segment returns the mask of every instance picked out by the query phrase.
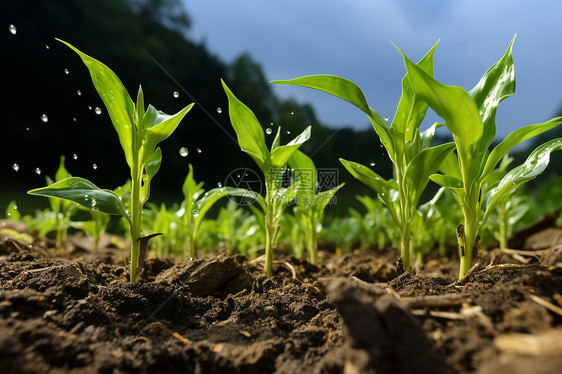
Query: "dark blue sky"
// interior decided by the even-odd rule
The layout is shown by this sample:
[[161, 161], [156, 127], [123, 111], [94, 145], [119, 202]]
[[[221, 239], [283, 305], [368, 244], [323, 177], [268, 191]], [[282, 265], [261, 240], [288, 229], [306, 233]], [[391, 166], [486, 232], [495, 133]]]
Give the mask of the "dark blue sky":
[[[471, 89], [490, 66], [503, 55], [513, 36], [518, 33], [514, 48], [517, 83], [516, 94], [501, 104], [497, 116], [498, 136], [502, 137], [516, 128], [550, 119], [562, 106], [562, 2], [558, 0], [527, 1], [515, 0], [448, 0], [442, 1], [368, 0], [248, 0], [244, 1], [222, 0], [183, 0], [194, 24], [189, 35], [197, 40], [204, 40], [211, 51], [228, 62], [242, 52], [249, 52], [264, 68], [267, 79], [288, 79], [309, 74], [334, 74], [353, 80], [362, 88], [371, 106], [383, 116], [393, 117], [401, 92], [400, 82], [405, 71], [401, 57], [389, 41], [395, 42], [413, 60], [419, 60], [437, 40], [441, 40], [435, 56], [435, 77], [443, 83]], [[370, 126], [364, 115], [349, 104], [325, 94], [299, 87], [275, 86], [276, 92], [284, 97], [292, 96], [313, 105], [321, 121], [327, 125], [363, 127]], [[426, 122], [434, 122], [439, 117], [429, 114]]]

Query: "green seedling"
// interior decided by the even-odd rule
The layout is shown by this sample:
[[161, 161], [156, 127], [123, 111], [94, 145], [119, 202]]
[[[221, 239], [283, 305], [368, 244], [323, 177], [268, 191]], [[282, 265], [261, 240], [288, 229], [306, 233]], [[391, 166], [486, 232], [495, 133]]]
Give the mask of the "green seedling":
[[478, 84], [469, 92], [460, 87], [444, 85], [437, 81], [423, 69], [411, 62], [406, 55], [402, 53], [408, 73], [409, 86], [416, 99], [428, 105], [445, 120], [445, 124], [454, 136], [456, 147], [456, 154], [451, 153], [441, 167], [442, 174], [435, 174], [430, 177], [436, 183], [453, 191], [464, 215], [464, 224], [458, 227], [460, 263], [459, 278], [463, 277], [472, 266], [473, 253], [478, 243], [478, 235], [496, 206], [516, 187], [534, 178], [545, 170], [549, 162], [551, 152], [562, 149], [562, 138], [551, 140], [537, 147], [530, 155], [524, 163], [511, 170], [498, 183], [487, 183], [488, 178], [496, 166], [511, 149], [522, 142], [557, 126], [562, 122], [561, 116], [543, 123], [530, 125], [516, 130], [510, 134], [490, 152], [489, 148], [496, 135], [495, 115], [500, 102], [515, 93], [515, 76], [512, 53], [514, 38], [502, 58], [488, 69]]
[[[437, 203], [445, 190], [442, 186], [437, 192], [432, 199], [419, 207], [413, 220], [412, 225], [414, 233], [412, 241], [413, 243], [412, 250], [416, 257], [416, 263], [420, 265], [423, 264], [423, 256], [431, 250], [435, 243], [434, 239], [438, 231], [439, 226], [437, 223], [441, 218], [439, 215], [439, 211], [437, 208]], [[428, 228], [432, 228], [429, 231]]]
[[317, 235], [321, 228], [325, 207], [333, 200], [335, 193], [345, 184], [343, 183], [331, 189], [321, 192], [317, 191], [317, 170], [315, 164], [310, 158], [300, 151], [296, 150], [289, 159], [289, 164], [292, 169], [293, 177], [295, 180], [300, 182], [296, 198], [296, 205], [294, 211], [296, 220], [301, 224], [306, 240], [305, 246], [309, 256], [309, 261], [314, 265], [317, 261], [317, 256], [318, 246]]
[[[376, 111], [369, 106], [362, 91], [355, 83], [340, 77], [328, 75], [307, 76], [285, 81], [272, 81], [277, 84], [291, 84], [311, 88], [329, 93], [353, 104], [367, 115], [394, 166], [395, 180], [386, 180], [368, 167], [355, 162], [340, 159], [345, 168], [356, 178], [376, 192], [387, 208], [401, 231], [400, 245], [402, 258], [408, 271], [410, 267], [410, 248], [411, 226], [421, 195], [429, 181], [429, 176], [435, 173], [446, 156], [452, 152], [455, 146], [452, 142], [432, 147], [436, 124], [421, 134], [419, 129], [429, 106], [412, 92], [408, 73], [402, 80], [402, 93], [396, 113], [390, 127]], [[416, 66], [429, 76], [433, 77], [433, 56], [437, 43]]]
[[187, 231], [188, 238], [187, 243], [187, 249], [186, 254], [191, 258], [197, 258], [197, 237], [199, 232], [199, 228], [206, 214], [213, 205], [220, 199], [229, 195], [235, 196], [244, 195], [246, 190], [229, 187], [222, 187], [214, 188], [206, 192], [202, 188], [203, 182], [197, 183], [194, 178], [193, 173], [193, 168], [189, 164], [189, 171], [182, 188], [184, 196], [184, 200], [181, 205], [181, 209], [177, 216], [181, 219], [183, 226]]
[[130, 282], [136, 282], [143, 264], [147, 241], [152, 235], [144, 236], [142, 232], [142, 209], [150, 194], [150, 182], [160, 167], [162, 156], [158, 143], [170, 136], [193, 105], [192, 103], [174, 115], [169, 115], [157, 110], [151, 105], [145, 108], [142, 88], [139, 87], [136, 105], [132, 100], [127, 91], [115, 73], [102, 63], [80, 51], [68, 43], [59, 40], [77, 53], [89, 70], [93, 84], [104, 103], [116, 131], [130, 169], [131, 185], [130, 211], [127, 211], [118, 195], [112, 191], [99, 188], [89, 181], [76, 177], [67, 178], [50, 186], [29, 191], [29, 194], [70, 200], [87, 208], [109, 214], [122, 216], [127, 220], [131, 241]]
[[69, 222], [70, 227], [84, 231], [85, 234], [93, 238], [93, 251], [99, 251], [99, 244], [100, 240], [105, 233], [110, 220], [110, 216], [102, 212], [88, 209], [91, 219], [87, 221], [73, 221]]
[[264, 175], [266, 191], [265, 199], [261, 196], [257, 197], [257, 201], [265, 213], [265, 231], [266, 235], [265, 248], [265, 270], [267, 277], [272, 277], [272, 270], [273, 246], [278, 235], [282, 214], [288, 203], [295, 198], [298, 187], [298, 182], [287, 188], [282, 186], [283, 176], [289, 159], [294, 153], [310, 136], [310, 125], [303, 132], [286, 145], [280, 145], [281, 128], [279, 128], [271, 146], [271, 150], [268, 150], [265, 140], [264, 130], [251, 110], [239, 100], [235, 96], [222, 80], [223, 87], [227, 95], [229, 103], [229, 114], [232, 125], [237, 135], [238, 142], [242, 150], [250, 155], [256, 163]]
[[[59, 250], [63, 248], [63, 244], [66, 239], [68, 230], [70, 228], [71, 216], [77, 211], [76, 204], [70, 201], [58, 199], [59, 198], [49, 198], [51, 209], [54, 213], [56, 228], [56, 246]], [[65, 157], [64, 155], [60, 157], [59, 166], [55, 174], [55, 179], [54, 181], [47, 176], [46, 179], [48, 186], [60, 181], [71, 176], [65, 166]]]

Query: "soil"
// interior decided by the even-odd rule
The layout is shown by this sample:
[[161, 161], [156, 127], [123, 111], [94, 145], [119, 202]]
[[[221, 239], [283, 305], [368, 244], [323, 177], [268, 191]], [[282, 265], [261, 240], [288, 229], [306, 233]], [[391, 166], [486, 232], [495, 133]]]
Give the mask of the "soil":
[[405, 274], [395, 251], [358, 251], [346, 254], [335, 254], [322, 251], [318, 265], [283, 255], [275, 261], [273, 279], [264, 278], [262, 259], [250, 260], [242, 256], [221, 254], [186, 262], [181, 259], [148, 258], [140, 283], [127, 283], [127, 253], [122, 249], [107, 247], [95, 253], [82, 247], [78, 238], [63, 252], [55, 250], [51, 241], [37, 237], [33, 245], [6, 236], [0, 237], [0, 373], [450, 373], [559, 373], [562, 364], [562, 229], [542, 226], [540, 232], [532, 232], [544, 245], [527, 239], [521, 251], [481, 251], [478, 266], [461, 281], [455, 280], [458, 264], [457, 259], [429, 258], [425, 265]]

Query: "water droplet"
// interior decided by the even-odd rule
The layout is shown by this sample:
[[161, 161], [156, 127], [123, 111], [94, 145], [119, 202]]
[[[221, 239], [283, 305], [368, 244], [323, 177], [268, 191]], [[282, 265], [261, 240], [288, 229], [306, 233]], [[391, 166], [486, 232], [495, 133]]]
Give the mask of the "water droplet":
[[222, 108], [220, 107], [217, 108], [217, 113], [221, 114], [222, 112]]
[[9, 32], [14, 35], [18, 32], [17, 31], [16, 27], [12, 24], [10, 24], [9, 27]]
[[100, 115], [102, 113], [102, 109], [100, 107], [96, 107], [95, 110], [94, 110], [97, 115]]
[[41, 170], [38, 166], [35, 170], [35, 172], [38, 176], [39, 175], [41, 174]]
[[95, 207], [97, 203], [95, 197], [93, 200], [92, 198], [91, 205], [93, 207]]
[[183, 147], [179, 149], [179, 153], [181, 157], [187, 157], [188, 155], [188, 149], [185, 147]]
[[180, 97], [179, 96], [179, 92], [178, 91], [174, 91], [173, 93], [173, 97], [176, 98]]
[[292, 111], [289, 113], [292, 115], [294, 115], [294, 112]]
[[191, 257], [189, 257], [189, 261], [193, 261], [193, 258]]
[[81, 90], [77, 90], [77, 94], [80, 95], [82, 94]]
[[268, 135], [272, 134], [272, 129], [271, 128], [267, 128], [266, 130], [266, 134]]
[[76, 117], [73, 117], [73, 121], [76, 122], [77, 121]]
[[199, 148], [198, 149], [197, 147], [196, 152], [200, 154], [202, 153], [202, 150]]
[[95, 164], [92, 164], [92, 168], [95, 170], [97, 170], [98, 167], [97, 164], [93, 163]]
[[50, 48], [48, 44], [46, 44], [45, 47], [48, 51]]
[[286, 133], [288, 135], [290, 135], [291, 131], [290, 133], [290, 130], [287, 130]]
[[29, 127], [26, 127], [26, 131], [29, 131], [30, 130]]
[[222, 187], [222, 183], [220, 182], [218, 182], [217, 185], [220, 189]]
[[384, 117], [384, 121], [387, 122], [388, 122], [388, 117]]
[[64, 73], [68, 75], [70, 71], [68, 70], [70, 69], [65, 68], [64, 71]]
[[16, 163], [15, 162], [12, 166], [12, 169], [17, 172], [18, 172], [20, 168], [18, 164]]
[[73, 158], [74, 160], [78, 159], [78, 155], [77, 154], [73, 154]]
[[92, 106], [88, 106], [88, 109], [91, 110], [92, 110]]
[[192, 210], [192, 214], [194, 217], [198, 217], [199, 213], [200, 212], [196, 209], [194, 209]]
[[42, 114], [41, 117], [42, 122], [46, 122], [44, 123], [48, 122], [48, 116], [46, 114]]
[[370, 166], [375, 166], [375, 162], [370, 162]]

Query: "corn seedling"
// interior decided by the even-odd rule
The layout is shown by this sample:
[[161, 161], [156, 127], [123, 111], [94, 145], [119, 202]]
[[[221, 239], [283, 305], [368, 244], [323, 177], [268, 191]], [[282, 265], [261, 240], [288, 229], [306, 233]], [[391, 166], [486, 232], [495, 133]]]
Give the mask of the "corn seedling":
[[264, 130], [251, 110], [239, 100], [235, 96], [222, 80], [223, 87], [227, 95], [229, 103], [229, 114], [232, 125], [237, 135], [237, 139], [241, 149], [252, 157], [264, 175], [265, 179], [266, 194], [265, 199], [261, 196], [255, 196], [265, 215], [265, 270], [267, 277], [271, 277], [272, 271], [273, 246], [278, 234], [283, 211], [291, 200], [295, 198], [298, 187], [298, 182], [286, 188], [282, 186], [283, 176], [289, 159], [294, 153], [310, 136], [310, 125], [303, 132], [286, 145], [280, 145], [281, 128], [279, 128], [271, 146], [271, 150], [268, 150], [265, 140]]
[[525, 162], [511, 170], [498, 183], [488, 183], [487, 179], [504, 156], [514, 147], [522, 142], [557, 126], [562, 122], [561, 116], [543, 123], [530, 125], [516, 130], [510, 134], [490, 152], [489, 148], [496, 135], [495, 115], [500, 102], [515, 93], [515, 75], [512, 55], [513, 39], [503, 57], [488, 69], [478, 84], [469, 92], [460, 87], [444, 85], [435, 80], [431, 74], [411, 62], [406, 55], [402, 53], [408, 73], [409, 86], [416, 99], [428, 105], [445, 120], [445, 124], [454, 137], [456, 148], [456, 154], [450, 153], [440, 169], [443, 174], [434, 174], [429, 177], [436, 183], [453, 191], [464, 216], [464, 224], [458, 227], [460, 262], [459, 278], [463, 277], [472, 266], [473, 253], [478, 244], [477, 236], [496, 206], [516, 187], [534, 178], [545, 170], [549, 162], [551, 152], [562, 149], [562, 138], [551, 140], [534, 149]]
[[292, 169], [293, 177], [295, 180], [300, 182], [296, 198], [296, 206], [294, 210], [296, 221], [302, 226], [306, 240], [305, 248], [308, 253], [310, 263], [315, 264], [317, 260], [317, 252], [318, 248], [317, 235], [321, 228], [325, 207], [333, 200], [335, 193], [345, 184], [343, 183], [331, 189], [321, 192], [317, 190], [317, 170], [315, 164], [310, 158], [297, 149], [290, 158], [288, 162]]
[[[410, 248], [411, 226], [421, 195], [429, 181], [429, 176], [435, 173], [446, 156], [452, 152], [455, 146], [452, 142], [432, 147], [436, 125], [421, 134], [419, 128], [428, 108], [428, 104], [418, 98], [411, 89], [408, 74], [402, 80], [402, 93], [395, 116], [390, 127], [380, 115], [369, 106], [362, 91], [355, 83], [340, 77], [328, 75], [307, 76], [285, 81], [272, 81], [277, 84], [291, 84], [311, 88], [329, 93], [351, 103], [363, 111], [368, 117], [394, 165], [395, 180], [386, 180], [366, 166], [340, 158], [342, 163], [353, 176], [376, 192], [387, 208], [401, 231], [400, 250], [406, 269], [410, 269]], [[418, 64], [417, 68], [429, 76], [433, 77], [433, 56], [437, 43]]]
[[168, 115], [156, 110], [152, 105], [145, 108], [143, 91], [139, 86], [136, 105], [132, 100], [127, 91], [115, 73], [102, 63], [80, 51], [68, 43], [61, 41], [78, 54], [88, 69], [93, 83], [105, 105], [117, 134], [131, 173], [131, 188], [130, 211], [126, 210], [119, 196], [111, 190], [101, 189], [86, 179], [75, 177], [66, 178], [47, 187], [31, 190], [29, 194], [70, 200], [87, 208], [109, 214], [122, 216], [128, 221], [131, 243], [130, 282], [136, 282], [144, 260], [147, 242], [152, 235], [144, 236], [142, 232], [142, 209], [150, 194], [150, 183], [160, 166], [162, 158], [161, 150], [156, 145], [170, 136], [193, 105], [192, 103], [174, 115]]

